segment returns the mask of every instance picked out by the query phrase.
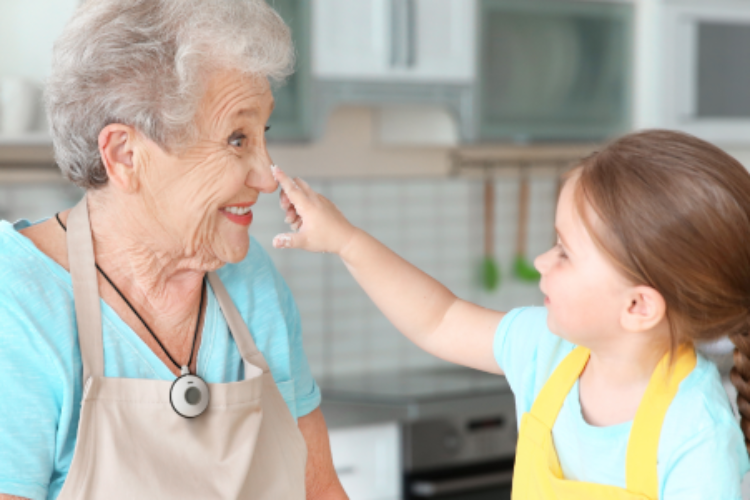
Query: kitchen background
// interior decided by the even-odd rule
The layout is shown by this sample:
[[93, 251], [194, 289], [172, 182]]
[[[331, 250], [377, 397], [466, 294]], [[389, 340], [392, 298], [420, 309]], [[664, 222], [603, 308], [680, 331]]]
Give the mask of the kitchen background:
[[[579, 0], [268, 0], [291, 26], [298, 54], [297, 73], [275, 91], [277, 103], [268, 138], [274, 162], [303, 178], [338, 205], [348, 217], [463, 298], [500, 310], [543, 303], [535, 277], [516, 265], [520, 255], [529, 263], [554, 243], [554, 210], [561, 174], [612, 136], [643, 128], [663, 127], [687, 130], [722, 146], [748, 166], [750, 159], [750, 4], [735, 0]], [[271, 249], [273, 235], [286, 231], [275, 194], [260, 198], [250, 233], [268, 251], [291, 288], [299, 306], [310, 365], [332, 403], [327, 411], [338, 468], [352, 499], [426, 498], [428, 490], [443, 498], [485, 498], [482, 492], [508, 480], [473, 471], [473, 487], [461, 492], [454, 483], [437, 485], [426, 471], [458, 470], [478, 460], [468, 455], [430, 467], [419, 464], [413, 425], [424, 412], [420, 397], [451, 392], [451, 397], [498, 397], [508, 388], [476, 375], [461, 378], [443, 362], [420, 351], [403, 338], [374, 307], [334, 256]], [[59, 179], [40, 101], [53, 43], [79, 0], [4, 0], [0, 10], [0, 220], [41, 219], [73, 205], [82, 193]], [[370, 393], [339, 385], [341, 380], [379, 381], [396, 375], [397, 385], [419, 389], [418, 393], [388, 395], [391, 410], [407, 400], [409, 417], [396, 416], [395, 435], [388, 419], [358, 415], [382, 413]], [[362, 427], [377, 444], [396, 438], [397, 471], [370, 462], [350, 450], [364, 448], [365, 433], [346, 434]], [[499, 265], [501, 279], [495, 288], [482, 282], [481, 263], [489, 249]], [[725, 370], [727, 342], [708, 348]], [[452, 373], [454, 378], [429, 377], [428, 390], [420, 385], [427, 374]], [[511, 451], [498, 446], [494, 464]], [[494, 435], [485, 433], [475, 439], [488, 444]], [[511, 407], [493, 410], [512, 416]], [[475, 437], [460, 436], [466, 444]]]

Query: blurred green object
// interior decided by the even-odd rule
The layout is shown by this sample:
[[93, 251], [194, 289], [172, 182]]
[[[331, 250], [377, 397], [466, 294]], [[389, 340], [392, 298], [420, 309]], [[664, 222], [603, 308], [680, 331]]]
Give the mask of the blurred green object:
[[516, 278], [522, 281], [535, 282], [539, 281], [541, 276], [527, 257], [527, 246], [529, 210], [530, 198], [530, 189], [528, 175], [528, 165], [521, 165], [518, 202], [518, 217], [516, 251], [513, 266], [513, 273]]
[[493, 256], [484, 256], [482, 263], [481, 279], [483, 288], [487, 291], [495, 291], [498, 287], [500, 283], [501, 277], [500, 269]]
[[531, 282], [536, 282], [540, 280], [541, 276], [540, 274], [529, 260], [523, 254], [517, 254], [514, 260], [513, 268], [514, 274], [519, 280]]
[[495, 191], [494, 180], [490, 178], [486, 178], [484, 182], [484, 256], [480, 271], [480, 279], [482, 287], [489, 292], [495, 291], [499, 287], [501, 276], [500, 269], [494, 257], [494, 233]]

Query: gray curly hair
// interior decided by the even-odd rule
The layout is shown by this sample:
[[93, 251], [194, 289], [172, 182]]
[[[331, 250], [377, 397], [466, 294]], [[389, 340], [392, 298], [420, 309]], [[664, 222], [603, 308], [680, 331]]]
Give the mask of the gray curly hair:
[[196, 139], [195, 117], [209, 75], [216, 70], [233, 69], [249, 75], [265, 77], [280, 82], [292, 72], [294, 53], [289, 30], [277, 13], [262, 0], [89, 0], [79, 7], [54, 46], [52, 70], [46, 86], [45, 101], [58, 166], [67, 179], [85, 189], [95, 189], [106, 185], [108, 180], [98, 149], [98, 134], [107, 125], [115, 122], [133, 126], [165, 150], [178, 152]]

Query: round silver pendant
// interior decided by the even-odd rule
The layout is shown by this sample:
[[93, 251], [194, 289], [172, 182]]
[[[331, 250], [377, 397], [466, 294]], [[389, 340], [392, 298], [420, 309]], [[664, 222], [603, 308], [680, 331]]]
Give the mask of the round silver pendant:
[[202, 414], [206, 409], [209, 403], [210, 395], [208, 386], [203, 379], [195, 375], [187, 373], [176, 379], [171, 388], [170, 393], [170, 401], [172, 406], [176, 413], [185, 418], [193, 418]]

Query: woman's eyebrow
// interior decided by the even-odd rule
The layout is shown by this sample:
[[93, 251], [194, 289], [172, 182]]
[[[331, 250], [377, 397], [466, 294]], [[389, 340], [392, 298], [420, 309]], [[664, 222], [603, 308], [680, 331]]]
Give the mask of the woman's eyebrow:
[[[247, 107], [239, 109], [238, 111], [234, 113], [234, 117], [244, 117], [253, 118], [258, 114], [260, 110], [260, 106], [254, 106], [252, 107]], [[273, 112], [275, 105], [275, 101], [272, 101], [270, 105], [270, 112]]]
[[235, 113], [235, 116], [246, 116], [251, 117], [257, 115], [259, 109], [255, 108], [242, 108]]

